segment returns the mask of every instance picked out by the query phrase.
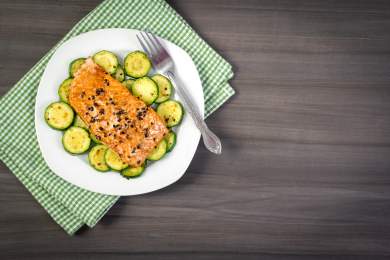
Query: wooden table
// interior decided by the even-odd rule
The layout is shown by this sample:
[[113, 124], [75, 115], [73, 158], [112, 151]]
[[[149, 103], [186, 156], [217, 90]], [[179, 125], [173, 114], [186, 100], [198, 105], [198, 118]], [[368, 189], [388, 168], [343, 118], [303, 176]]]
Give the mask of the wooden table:
[[[47, 214], [3, 164], [0, 169], [0, 258], [87, 258], [106, 259], [111, 256], [127, 259], [169, 259], [390, 259], [390, 1], [273, 0], [217, 1], [186, 0], [169, 2], [206, 40], [234, 66], [235, 78], [231, 82], [238, 93], [206, 121], [223, 140], [224, 150], [222, 156], [212, 156], [201, 144], [185, 176], [176, 184], [152, 194], [121, 199], [92, 231], [84, 228], [74, 237], [69, 237]], [[0, 5], [0, 91], [2, 95], [79, 20], [97, 5], [100, 1], [1, 0]]]

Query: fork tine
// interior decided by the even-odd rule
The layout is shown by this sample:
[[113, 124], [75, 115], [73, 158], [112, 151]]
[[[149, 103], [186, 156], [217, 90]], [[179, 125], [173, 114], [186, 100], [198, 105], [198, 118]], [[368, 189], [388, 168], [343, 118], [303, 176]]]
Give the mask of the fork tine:
[[154, 54], [158, 54], [158, 49], [156, 49], [154, 45], [151, 42], [147, 36], [147, 34], [143, 32], [140, 33], [142, 38], [144, 39], [144, 43], [149, 47], [151, 57]]
[[152, 54], [148, 47], [148, 45], [147, 47], [144, 41], [139, 35], [138, 33], [136, 36], [140, 44], [144, 50], [149, 56], [152, 56]]
[[150, 40], [154, 45], [156, 49], [161, 51], [162, 52], [166, 52], [165, 48], [163, 47], [161, 43], [155, 35], [149, 32], [147, 32], [148, 37]]
[[158, 43], [157, 45], [153, 37], [151, 37], [151, 33], [147, 33], [149, 32], [145, 33], [145, 34], [149, 40], [149, 41], [157, 51], [157, 52], [162, 51], [163, 51], [161, 47], [160, 45], [159, 47]]

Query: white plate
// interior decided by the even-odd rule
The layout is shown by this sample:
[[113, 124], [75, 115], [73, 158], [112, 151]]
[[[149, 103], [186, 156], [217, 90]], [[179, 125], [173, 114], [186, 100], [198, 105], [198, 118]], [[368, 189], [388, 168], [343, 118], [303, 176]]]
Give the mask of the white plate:
[[[103, 29], [82, 34], [69, 40], [60, 46], [50, 60], [42, 76], [36, 97], [35, 112], [35, 127], [40, 148], [43, 156], [50, 169], [59, 176], [71, 183], [88, 190], [100, 193], [114, 195], [136, 195], [151, 192], [167, 186], [178, 180], [185, 172], [193, 157], [200, 139], [200, 134], [191, 118], [186, 114], [181, 124], [177, 129], [177, 146], [161, 160], [150, 165], [146, 168], [144, 174], [138, 178], [128, 180], [122, 177], [116, 172], [99, 172], [95, 170], [88, 164], [87, 155], [72, 156], [65, 151], [61, 142], [62, 132], [51, 129], [44, 121], [44, 109], [52, 102], [59, 100], [57, 92], [59, 84], [68, 77], [68, 68], [71, 61], [77, 58], [90, 56], [100, 50], [108, 50], [114, 52], [122, 60], [127, 53], [136, 50], [142, 50], [136, 38], [137, 30], [121, 29]], [[183, 80], [202, 114], [204, 110], [204, 101], [200, 78], [193, 62], [189, 55], [183, 50], [169, 41], [161, 39], [177, 65], [177, 75]], [[173, 98], [180, 100], [177, 96]]]

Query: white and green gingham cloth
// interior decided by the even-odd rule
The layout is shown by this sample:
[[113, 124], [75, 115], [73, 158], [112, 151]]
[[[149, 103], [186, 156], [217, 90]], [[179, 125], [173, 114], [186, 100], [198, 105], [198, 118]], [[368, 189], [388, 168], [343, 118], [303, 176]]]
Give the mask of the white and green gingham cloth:
[[36, 93], [39, 82], [48, 61], [57, 48], [65, 41], [78, 34], [101, 28], [132, 28], [142, 30], [148, 30], [178, 45], [188, 52], [196, 65], [202, 81], [205, 98], [206, 116], [213, 112], [235, 93], [227, 82], [233, 75], [231, 65], [220, 56], [204, 41], [197, 34], [164, 0], [106, 0], [97, 7], [85, 17], [22, 78], [0, 101], [0, 158], [61, 227], [69, 234], [74, 234], [84, 223], [92, 228], [116, 201], [120, 197], [104, 195], [88, 191], [75, 186], [65, 181], [53, 173], [46, 164], [41, 154], [37, 141], [34, 125], [34, 106]]

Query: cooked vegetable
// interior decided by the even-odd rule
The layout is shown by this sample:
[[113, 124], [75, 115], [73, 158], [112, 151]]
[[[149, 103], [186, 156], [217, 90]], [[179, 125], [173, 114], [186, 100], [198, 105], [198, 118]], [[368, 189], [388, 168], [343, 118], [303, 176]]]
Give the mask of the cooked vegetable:
[[70, 77], [72, 77], [73, 78], [78, 69], [83, 65], [86, 59], [84, 58], [80, 58], [73, 60], [70, 64], [69, 69], [69, 73]]
[[124, 68], [127, 75], [134, 78], [140, 78], [146, 76], [149, 72], [152, 66], [152, 64], [148, 57], [144, 52], [139, 51], [135, 51], [130, 53], [125, 57], [124, 62]]
[[175, 147], [176, 143], [176, 133], [172, 131], [171, 131], [165, 136], [165, 140], [167, 141], [167, 152], [169, 152]]
[[[63, 81], [58, 89], [58, 94], [61, 101], [52, 103], [45, 109], [44, 118], [49, 126], [58, 130], [65, 130], [62, 137], [62, 143], [65, 150], [72, 154], [82, 154], [89, 150], [88, 157], [89, 164], [98, 171], [106, 172], [111, 169], [119, 172], [126, 179], [142, 176], [146, 166], [146, 160], [156, 161], [162, 158], [175, 147], [177, 137], [175, 132], [164, 127], [163, 120], [166, 127], [172, 127], [180, 124], [184, 114], [183, 108], [179, 101], [170, 100], [173, 90], [173, 85], [168, 78], [160, 74], [156, 74], [151, 77], [147, 76], [153, 66], [146, 53], [139, 51], [130, 52], [125, 58], [121, 67], [118, 58], [114, 53], [103, 49], [92, 56], [93, 64], [89, 59], [79, 58], [72, 61], [69, 65], [69, 78]], [[98, 88], [106, 85], [111, 87], [119, 84], [121, 96], [128, 96], [125, 103], [132, 99], [138, 104], [143, 104], [140, 99], [152, 108], [142, 105], [142, 110], [155, 109], [158, 115], [153, 112], [155, 120], [164, 131], [157, 138], [153, 138], [153, 143], [147, 149], [154, 148], [145, 159], [145, 151], [142, 155], [142, 160], [138, 157], [127, 156], [131, 165], [136, 165], [137, 167], [129, 166], [117, 153], [102, 142], [100, 136], [96, 136], [89, 131], [89, 125], [85, 123], [81, 117], [74, 112], [73, 108], [84, 117], [84, 112], [87, 116], [93, 108], [81, 112], [77, 110], [71, 95], [72, 108], [69, 104], [69, 94], [73, 80], [75, 80], [72, 88], [83, 86], [82, 92], [90, 85], [82, 85], [89, 80], [84, 79], [79, 82], [84, 70], [77, 72], [83, 64], [91, 66], [102, 75], [100, 83], [95, 80], [91, 87]], [[118, 81], [130, 91], [132, 95], [125, 91]], [[88, 96], [91, 101], [95, 105], [95, 97]], [[121, 149], [121, 156], [126, 156], [125, 149]], [[147, 131], [143, 134], [150, 138], [151, 133]], [[101, 94], [100, 89], [95, 91], [97, 95]], [[138, 144], [136, 149], [141, 149], [142, 144]], [[146, 120], [141, 118], [137, 116], [138, 120]], [[108, 76], [109, 73], [115, 80]], [[109, 141], [105, 141], [109, 146]], [[91, 145], [92, 141], [96, 144]], [[106, 105], [110, 103], [106, 101]], [[157, 143], [162, 138], [164, 139]]]
[[167, 150], [167, 144], [166, 140], [163, 139], [152, 152], [148, 155], [147, 159], [152, 161], [156, 161], [159, 160], [166, 154]]
[[158, 89], [157, 85], [153, 80], [148, 77], [143, 77], [138, 79], [133, 83], [132, 88], [132, 93], [135, 97], [139, 97], [142, 100], [148, 105], [152, 104], [157, 98], [158, 96]]
[[131, 167], [125, 168], [125, 169], [121, 171], [121, 175], [126, 178], [132, 178], [139, 177], [144, 171], [145, 167], [143, 164], [142, 166], [136, 167]]
[[110, 74], [114, 74], [116, 71], [118, 67], [119, 63], [117, 58], [116, 55], [111, 52], [104, 50], [95, 54], [92, 58], [94, 62], [103, 68], [106, 72]]
[[95, 145], [91, 150], [88, 155], [89, 162], [92, 167], [99, 171], [107, 171], [110, 169], [108, 165], [106, 164], [105, 159], [105, 154], [108, 148], [107, 146], [103, 145]]
[[168, 100], [160, 104], [159, 105], [156, 110], [157, 114], [161, 117], [166, 124], [167, 127], [172, 127], [178, 125], [181, 121], [183, 117], [184, 111], [181, 104], [177, 101], [172, 100]]
[[136, 81], [132, 79], [128, 79], [126, 80], [125, 80], [121, 83], [126, 87], [127, 87], [130, 92], [131, 90], [132, 84]]
[[160, 74], [159, 74], [152, 76], [152, 80], [154, 80], [157, 84], [158, 85], [159, 93], [158, 98], [154, 101], [157, 103], [161, 103], [169, 99], [171, 95], [172, 91], [172, 85], [169, 79], [164, 76]]
[[76, 115], [76, 116], [73, 123], [74, 126], [80, 127], [85, 129], [88, 130], [88, 128], [87, 124], [83, 121], [79, 115]]
[[107, 149], [105, 153], [105, 161], [108, 166], [112, 169], [115, 170], [120, 171], [128, 167], [128, 165], [122, 161], [118, 154], [112, 150], [111, 149]]
[[63, 102], [55, 102], [53, 103], [52, 103], [46, 108], [44, 117], [48, 125], [55, 129], [59, 130], [63, 130], [67, 128], [72, 124], [74, 116], [74, 113], [71, 107], [67, 104]]
[[119, 64], [117, 68], [117, 69], [114, 75], [114, 78], [121, 82], [124, 81], [125, 77], [124, 71], [122, 67]]
[[91, 133], [90, 136], [90, 137], [94, 143], [99, 144], [101, 144], [101, 141], [97, 139], [95, 135]]
[[72, 78], [67, 78], [69, 79], [64, 80], [61, 84], [58, 90], [58, 94], [60, 98], [60, 100], [66, 103], [69, 103], [68, 99], [69, 95], [70, 87], [72, 82]]
[[66, 130], [62, 138], [62, 142], [64, 147], [67, 152], [74, 154], [80, 154], [85, 152], [89, 149], [91, 141], [88, 132], [84, 129], [80, 127], [71, 126], [68, 130]]

